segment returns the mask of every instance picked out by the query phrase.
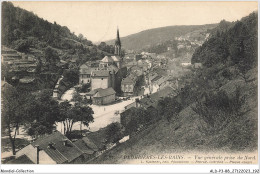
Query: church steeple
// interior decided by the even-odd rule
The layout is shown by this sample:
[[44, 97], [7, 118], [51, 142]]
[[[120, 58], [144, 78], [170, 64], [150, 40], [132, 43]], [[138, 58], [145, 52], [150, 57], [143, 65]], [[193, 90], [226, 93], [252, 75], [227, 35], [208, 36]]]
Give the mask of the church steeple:
[[114, 54], [120, 56], [121, 54], [121, 43], [119, 34], [119, 30], [117, 27], [117, 36], [115, 42], [115, 50]]

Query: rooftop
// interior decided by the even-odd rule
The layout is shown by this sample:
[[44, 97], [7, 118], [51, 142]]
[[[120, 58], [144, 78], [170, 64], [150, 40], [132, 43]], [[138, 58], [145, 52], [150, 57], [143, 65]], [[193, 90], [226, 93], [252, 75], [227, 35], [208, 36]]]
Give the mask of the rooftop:
[[89, 154], [90, 155], [94, 153], [94, 150], [90, 147], [89, 147], [87, 143], [84, 143], [86, 142], [82, 139], [80, 139], [75, 142], [74, 143], [78, 148], [82, 150], [85, 154]]
[[106, 70], [115, 71], [113, 72], [117, 73], [119, 69], [117, 66], [113, 65], [109, 65], [109, 66], [104, 68], [100, 68], [100, 70]]
[[92, 72], [92, 76], [97, 77], [108, 77], [110, 75], [110, 71], [106, 70], [96, 70]]
[[[50, 135], [38, 139], [34, 142], [32, 144], [35, 148], [35, 145], [39, 145], [39, 147], [40, 149], [45, 151], [51, 158], [59, 164], [65, 163], [66, 162], [70, 162], [77, 158], [78, 157], [83, 154], [83, 151], [82, 151], [74, 144], [69, 140], [68, 140], [66, 136], [62, 135], [59, 131], [55, 132]], [[64, 143], [65, 139], [67, 144], [65, 146]], [[52, 144], [50, 148], [49, 144]]]
[[110, 56], [106, 56], [100, 61], [104, 63], [109, 63], [114, 62], [113, 58]]
[[151, 81], [154, 82], [160, 79], [161, 77], [162, 79], [162, 76], [156, 75], [154, 78], [154, 75], [152, 79], [151, 77]]
[[123, 78], [121, 84], [135, 84], [136, 80], [137, 80], [136, 76], [134, 76], [130, 74], [130, 75], [125, 78]]
[[160, 85], [168, 80], [168, 77], [161, 77], [161, 78], [157, 80], [157, 84]]
[[112, 87], [104, 89], [99, 89], [98, 92], [93, 96], [96, 97], [103, 97], [111, 95], [116, 94], [116, 93]]
[[27, 76], [19, 80], [20, 83], [32, 83], [35, 79], [36, 78], [32, 77]]
[[94, 142], [87, 137], [83, 137], [82, 140], [86, 145], [87, 146], [93, 150], [93, 152], [96, 151], [100, 150], [99, 149]]
[[168, 97], [172, 95], [176, 95], [175, 94], [174, 90], [170, 87], [165, 87], [165, 88], [144, 98], [139, 101], [139, 103], [140, 103], [142, 107], [147, 108], [151, 106], [152, 106], [156, 108], [158, 104], [158, 101], [163, 98]]
[[34, 164], [33, 161], [32, 162], [28, 156], [24, 154], [24, 155], [19, 156], [19, 157], [12, 160], [6, 163], [9, 164]]
[[92, 96], [96, 94], [100, 89], [101, 89], [103, 88], [98, 88], [93, 90], [92, 90], [85, 95], [90, 96]]
[[118, 62], [122, 59], [118, 56], [111, 56], [111, 58], [112, 58], [114, 62]]

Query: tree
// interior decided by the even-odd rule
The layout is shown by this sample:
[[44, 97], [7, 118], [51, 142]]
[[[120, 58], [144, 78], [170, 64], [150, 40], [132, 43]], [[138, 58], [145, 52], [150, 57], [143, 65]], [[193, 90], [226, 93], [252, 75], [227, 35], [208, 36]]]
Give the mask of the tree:
[[175, 116], [180, 112], [182, 108], [180, 103], [175, 100], [174, 98], [167, 97], [159, 101], [158, 107], [159, 113], [159, 115], [161, 115], [166, 118], [169, 123], [170, 121], [170, 119], [174, 116]]
[[35, 97], [30, 99], [30, 103], [26, 104], [31, 106], [28, 110], [28, 120], [30, 127], [28, 130], [29, 135], [31, 136], [35, 136], [36, 138], [40, 135], [48, 134], [52, 133], [53, 130], [55, 126], [56, 121], [58, 121], [59, 115], [59, 106], [57, 101], [52, 98], [52, 92], [51, 90], [47, 90], [45, 89], [36, 94]]
[[27, 108], [25, 102], [26, 104], [26, 99], [24, 95], [20, 93], [13, 87], [7, 83], [4, 83], [2, 87], [2, 104], [1, 117], [2, 131], [3, 131], [7, 130], [10, 142], [11, 142], [13, 156], [14, 155], [16, 154], [15, 148], [15, 144], [16, 136], [19, 130], [19, 128], [25, 121], [27, 117], [26, 116], [27, 112], [26, 110]]
[[[88, 103], [88, 101], [86, 97], [82, 97], [79, 93], [80, 92], [76, 91], [74, 93], [71, 101], [75, 102], [75, 105], [73, 106], [78, 106], [83, 107], [87, 105]], [[82, 118], [82, 120], [80, 122], [80, 131], [82, 135], [82, 124], [86, 125], [84, 126], [88, 126], [88, 123], [86, 124], [84, 124], [84, 121], [83, 123], [84, 118]], [[87, 111], [86, 111], [87, 113], [89, 112]]]
[[85, 38], [84, 37], [81, 33], [78, 35], [79, 41], [81, 41]]
[[122, 140], [123, 135], [120, 123], [116, 122], [110, 124], [105, 128], [107, 128], [106, 131], [106, 139], [108, 143], [117, 143], [121, 138]]
[[24, 53], [28, 52], [31, 45], [30, 41], [26, 40], [28, 39], [23, 40], [25, 39], [20, 39], [16, 41], [15, 40], [14, 45], [15, 49], [21, 52], [26, 52]]
[[143, 108], [132, 108], [126, 111], [121, 114], [122, 124], [123, 125], [124, 125], [126, 132], [126, 134], [131, 134], [138, 131], [139, 128], [147, 124], [149, 124], [150, 120], [149, 115], [150, 115], [148, 111]]
[[70, 88], [71, 87], [75, 86], [78, 82], [79, 80], [79, 71], [76, 69], [66, 69], [68, 70], [64, 70], [63, 75], [64, 76], [63, 81], [65, 81], [65, 82], [70, 84]]
[[47, 66], [49, 67], [49, 70], [56, 70], [55, 67], [56, 67], [56, 63], [60, 60], [58, 53], [58, 52], [49, 46], [45, 49], [44, 54]]
[[89, 106], [82, 106], [78, 103], [75, 103], [74, 106], [67, 101], [63, 101], [65, 102], [61, 102], [59, 106], [60, 110], [59, 121], [61, 121], [63, 123], [64, 127], [64, 134], [69, 137], [71, 137], [70, 136], [74, 123], [78, 122], [82, 122], [85, 126], [89, 126], [89, 122], [93, 122], [94, 118], [93, 117], [94, 112], [93, 111]]

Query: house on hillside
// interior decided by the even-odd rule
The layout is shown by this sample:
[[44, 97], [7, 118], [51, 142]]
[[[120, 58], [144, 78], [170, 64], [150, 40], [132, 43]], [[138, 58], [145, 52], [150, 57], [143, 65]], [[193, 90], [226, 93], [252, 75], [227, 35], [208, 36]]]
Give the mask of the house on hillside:
[[90, 67], [85, 64], [84, 64], [80, 66], [79, 79], [79, 84], [86, 84], [91, 82], [91, 73], [93, 69], [93, 68]]
[[164, 98], [167, 97], [175, 96], [176, 94], [176, 92], [170, 87], [168, 86], [163, 89], [154, 93], [143, 98], [138, 101], [137, 104], [138, 107], [142, 107], [146, 109], [150, 107], [152, 107], [157, 108], [158, 102], [159, 100]]
[[18, 82], [17, 86], [19, 86], [19, 88], [26, 90], [33, 90], [37, 89], [37, 88], [41, 83], [40, 79], [38, 78], [33, 77], [29, 76], [25, 76], [25, 77], [20, 78]]
[[58, 131], [48, 135], [40, 138], [35, 141], [17, 152], [16, 155], [16, 159], [22, 158], [27, 158], [35, 164], [61, 164], [76, 163], [80, 163], [84, 160], [83, 151], [81, 150], [65, 136], [60, 133]]
[[156, 118], [156, 117], [160, 117], [158, 114], [158, 106], [159, 100], [164, 99], [162, 98], [176, 96], [176, 94], [172, 88], [170, 87], [165, 87], [165, 88], [157, 92], [150, 95], [148, 95], [144, 97], [139, 100], [137, 100], [133, 103], [127, 106], [125, 110], [125, 111], [120, 114], [120, 123], [125, 127], [127, 127], [131, 120], [135, 119], [135, 115], [128, 114], [135, 110], [135, 108], [139, 108], [148, 109], [151, 111], [151, 117]]
[[95, 94], [94, 94], [92, 98], [93, 104], [99, 105], [103, 105], [111, 103], [115, 101], [116, 97], [115, 95], [116, 93], [112, 87], [104, 89], [101, 88], [97, 89]]
[[122, 79], [121, 85], [121, 89], [123, 93], [123, 96], [133, 96], [136, 90], [136, 87], [137, 77], [132, 75], [131, 75], [127, 76], [128, 77]]
[[122, 79], [121, 85], [121, 89], [123, 93], [123, 96], [130, 96], [137, 95], [138, 91], [141, 86], [143, 82], [144, 77], [143, 74], [142, 70], [138, 69], [132, 69], [132, 71], [130, 71], [128, 76], [127, 77]]
[[180, 66], [185, 67], [190, 67], [191, 66], [191, 62], [184, 62], [180, 64], [182, 65]]
[[160, 78], [153, 81], [151, 85], [152, 85], [151, 90], [152, 88], [152, 93], [156, 92], [163, 89], [164, 88], [169, 85], [168, 78], [169, 77], [160, 77]]
[[203, 67], [202, 64], [203, 63], [194, 63], [194, 67], [195, 69], [199, 69]]

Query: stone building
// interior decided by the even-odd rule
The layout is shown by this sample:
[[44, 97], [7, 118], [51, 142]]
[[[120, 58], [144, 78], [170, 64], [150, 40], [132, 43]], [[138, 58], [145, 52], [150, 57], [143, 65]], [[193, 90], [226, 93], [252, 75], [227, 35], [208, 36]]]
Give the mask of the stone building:
[[93, 97], [93, 104], [100, 105], [108, 104], [114, 102], [116, 97], [115, 96], [116, 93], [113, 88], [109, 87], [111, 88], [101, 89], [102, 88], [98, 89], [97, 90], [97, 91]]
[[94, 70], [93, 72], [92, 70], [91, 77], [91, 90], [92, 90], [100, 88], [105, 89], [111, 87], [113, 87], [114, 75], [114, 74], [110, 72], [112, 71], [106, 70]]
[[90, 83], [91, 79], [91, 72], [92, 72], [90, 67], [85, 64], [84, 64], [80, 66], [79, 84], [85, 84]]

